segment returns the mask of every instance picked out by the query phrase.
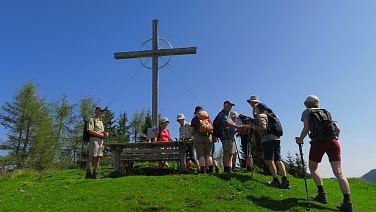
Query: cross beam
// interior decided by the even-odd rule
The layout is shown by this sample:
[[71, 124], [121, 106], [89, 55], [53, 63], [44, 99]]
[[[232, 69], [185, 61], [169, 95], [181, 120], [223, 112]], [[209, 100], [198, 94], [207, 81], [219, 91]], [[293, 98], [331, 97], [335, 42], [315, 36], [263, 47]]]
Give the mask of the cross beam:
[[126, 52], [122, 52], [114, 53], [115, 59], [141, 58], [142, 57], [152, 57], [152, 127], [154, 128], [158, 127], [159, 102], [159, 82], [158, 61], [158, 57], [161, 56], [177, 55], [188, 54], [196, 54], [197, 50], [197, 47], [180, 48], [166, 49], [159, 49], [159, 34], [158, 36], [159, 28], [159, 22], [156, 18], [153, 22], [152, 50], [138, 51]]
[[114, 53], [114, 57], [117, 59], [139, 58], [144, 57], [149, 57], [154, 54], [158, 54], [158, 56], [180, 55], [185, 54], [196, 54], [197, 48], [198, 47], [186, 47], [188, 48], [184, 48], [164, 49], [160, 49], [156, 51], [152, 50], [138, 51], [126, 52], [122, 52]]

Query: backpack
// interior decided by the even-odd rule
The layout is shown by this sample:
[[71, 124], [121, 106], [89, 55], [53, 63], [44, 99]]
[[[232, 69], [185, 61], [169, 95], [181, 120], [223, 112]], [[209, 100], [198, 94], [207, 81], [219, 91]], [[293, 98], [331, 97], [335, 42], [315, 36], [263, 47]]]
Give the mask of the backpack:
[[283, 135], [283, 131], [282, 126], [280, 120], [277, 115], [273, 112], [266, 112], [268, 122], [267, 127], [267, 134], [273, 134], [279, 137], [281, 137]]
[[90, 119], [92, 118], [89, 118], [89, 120], [85, 120], [87, 119], [83, 118], [84, 120], [83, 134], [82, 138], [83, 136], [83, 142], [85, 145], [89, 143], [91, 135], [88, 130], [88, 123]]
[[[249, 125], [254, 123], [254, 119], [244, 114], [239, 114], [239, 119], [244, 123], [242, 124]], [[240, 135], [250, 135], [254, 132], [253, 131], [251, 128], [247, 128], [245, 129], [241, 131], [240, 130]]]
[[223, 135], [223, 128], [221, 124], [219, 118], [219, 114], [223, 111], [219, 112], [213, 121], [213, 136], [219, 138]]
[[254, 119], [244, 114], [239, 114], [239, 117], [243, 123], [247, 125], [253, 123], [254, 121]]
[[310, 130], [309, 137], [313, 140], [326, 141], [330, 141], [333, 139], [337, 138], [337, 133], [335, 125], [330, 113], [327, 110], [323, 109], [307, 109], [310, 113]]
[[199, 132], [201, 134], [207, 135], [208, 134], [212, 134], [213, 132], [213, 126], [211, 122], [209, 121], [209, 117], [207, 112], [205, 111], [201, 111], [199, 112], [198, 113], [198, 118], [200, 119], [200, 123]]

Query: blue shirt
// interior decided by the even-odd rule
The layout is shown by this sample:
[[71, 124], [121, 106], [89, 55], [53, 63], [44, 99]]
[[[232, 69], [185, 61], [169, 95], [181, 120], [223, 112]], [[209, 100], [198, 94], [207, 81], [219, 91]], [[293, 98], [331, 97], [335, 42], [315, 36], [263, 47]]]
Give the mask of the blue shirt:
[[229, 112], [225, 113], [227, 112], [224, 110], [223, 110], [219, 113], [218, 118], [219, 120], [221, 125], [223, 128], [223, 135], [219, 138], [222, 140], [231, 140], [234, 138], [235, 134], [235, 129], [228, 126], [228, 123], [234, 123], [230, 117]]

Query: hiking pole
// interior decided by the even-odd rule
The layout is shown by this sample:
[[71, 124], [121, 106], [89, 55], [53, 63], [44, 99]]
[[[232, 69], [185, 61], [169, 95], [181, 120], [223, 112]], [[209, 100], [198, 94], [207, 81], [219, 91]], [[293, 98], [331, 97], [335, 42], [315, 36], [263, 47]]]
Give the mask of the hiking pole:
[[[299, 147], [300, 154], [302, 163], [303, 168], [302, 166], [304, 177], [305, 187], [306, 191], [306, 195], [308, 203], [308, 205], [309, 209], [308, 209], [309, 211], [311, 207], [310, 202], [308, 191], [307, 181], [306, 176], [305, 165], [304, 160], [303, 153], [302, 149], [303, 143], [298, 143]], [[297, 139], [300, 137], [295, 137], [295, 139]]]
[[241, 165], [240, 162], [240, 157], [237, 145], [236, 138], [235, 139], [235, 144], [237, 155], [238, 158], [237, 158], [239, 162], [239, 165]]

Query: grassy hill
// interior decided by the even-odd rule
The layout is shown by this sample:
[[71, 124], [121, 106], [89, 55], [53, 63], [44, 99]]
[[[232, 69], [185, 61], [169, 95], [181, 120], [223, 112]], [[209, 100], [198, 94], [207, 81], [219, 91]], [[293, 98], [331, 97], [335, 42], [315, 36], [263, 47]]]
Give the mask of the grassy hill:
[[[304, 180], [290, 177], [292, 189], [285, 190], [269, 187], [265, 184], [272, 177], [254, 173], [255, 174], [238, 172], [229, 174], [222, 173], [207, 175], [183, 174], [179, 173], [169, 174], [167, 169], [165, 175], [157, 176], [116, 176], [110, 168], [102, 167], [99, 173], [102, 178], [95, 180], [84, 180], [85, 171], [78, 169], [54, 172], [35, 173], [23, 170], [9, 175], [0, 177], [0, 211], [107, 211], [243, 211], [307, 211], [307, 204]], [[357, 179], [349, 179], [355, 211], [364, 212], [376, 211], [376, 185]], [[343, 201], [337, 181], [330, 179], [323, 179], [327, 191], [329, 204], [311, 202], [310, 211], [338, 211], [335, 206]], [[315, 195], [317, 190], [312, 180], [308, 178], [309, 195]]]

